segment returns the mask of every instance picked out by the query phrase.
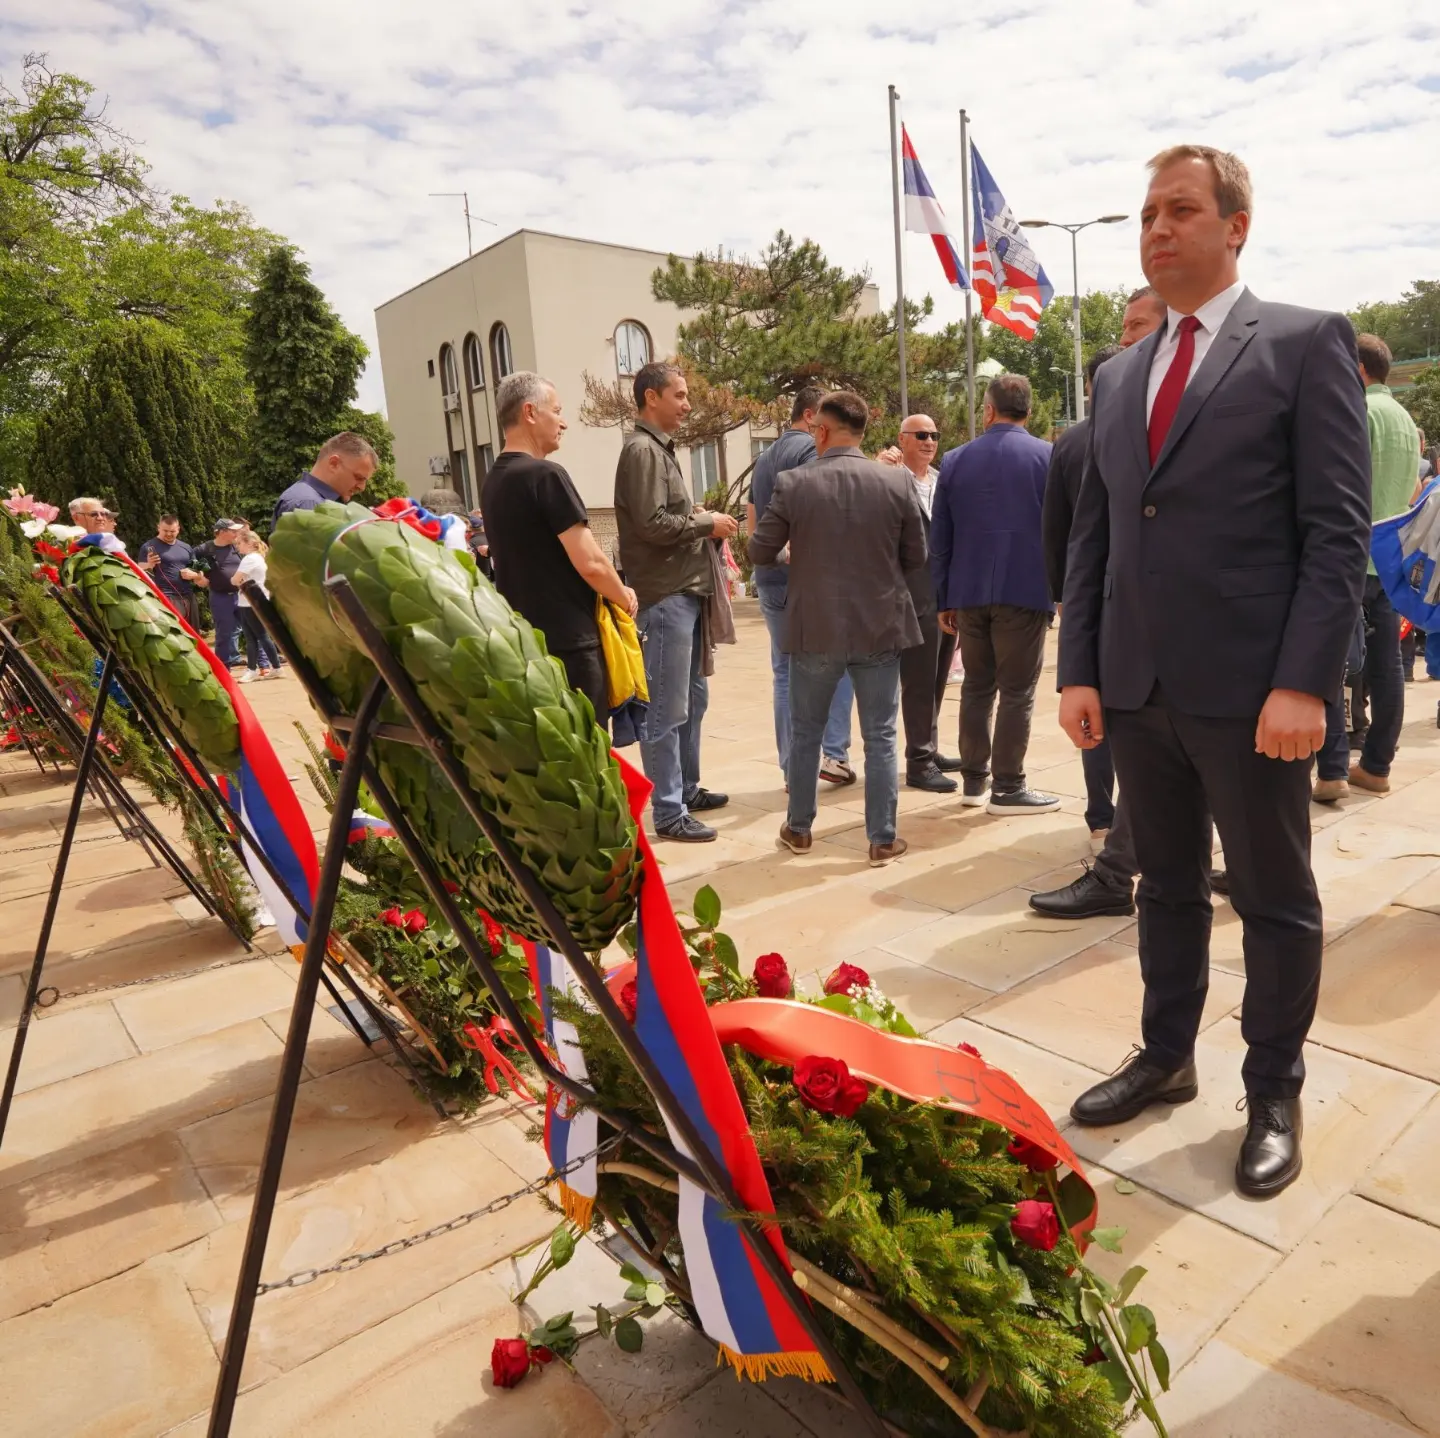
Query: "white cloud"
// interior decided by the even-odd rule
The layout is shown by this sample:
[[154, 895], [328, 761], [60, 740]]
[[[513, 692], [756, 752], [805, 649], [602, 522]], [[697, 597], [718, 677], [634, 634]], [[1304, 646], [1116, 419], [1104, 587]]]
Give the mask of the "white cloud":
[[[894, 295], [885, 84], [898, 85], [915, 147], [959, 231], [958, 106], [969, 108], [977, 143], [1016, 211], [1069, 221], [1139, 206], [1146, 157], [1181, 138], [1234, 147], [1252, 166], [1258, 206], [1244, 274], [1264, 297], [1337, 308], [1396, 294], [1414, 278], [1440, 276], [1440, 194], [1429, 180], [1440, 134], [1440, 27], [1397, 10], [1315, 0], [1304, 6], [1170, 0], [1032, 0], [1011, 10], [915, 0], [903, 9], [848, 0], [801, 8], [757, 3], [472, 3], [378, 4], [373, 0], [13, 0], [0, 19], [0, 72], [12, 79], [23, 51], [40, 49], [109, 96], [113, 120], [140, 139], [160, 185], [199, 200], [234, 198], [300, 245], [343, 317], [373, 345], [373, 307], [465, 254], [459, 200], [430, 199], [429, 191], [469, 190], [479, 245], [523, 225], [684, 253], [719, 243], [752, 252], [779, 227], [817, 239], [835, 261], [872, 269], [883, 293]], [[1135, 225], [1088, 231], [1080, 241], [1084, 287], [1138, 282]], [[942, 319], [962, 313], [922, 236], [906, 240], [911, 292], [931, 291]], [[1062, 235], [1040, 231], [1036, 247], [1059, 290], [1070, 287], [1070, 256]], [[372, 360], [361, 399], [380, 404], [379, 365]]]

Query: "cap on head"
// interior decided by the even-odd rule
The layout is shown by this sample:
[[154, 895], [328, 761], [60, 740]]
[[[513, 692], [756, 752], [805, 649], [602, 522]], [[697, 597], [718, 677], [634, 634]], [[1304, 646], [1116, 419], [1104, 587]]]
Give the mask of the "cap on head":
[[228, 518], [220, 518], [215, 521], [213, 528], [216, 533], [224, 531], [242, 531], [245, 527], [244, 523]]

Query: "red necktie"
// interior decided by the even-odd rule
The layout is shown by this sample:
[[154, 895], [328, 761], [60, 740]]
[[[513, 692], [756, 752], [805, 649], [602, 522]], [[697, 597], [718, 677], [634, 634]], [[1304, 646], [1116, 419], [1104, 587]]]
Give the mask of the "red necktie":
[[1195, 345], [1194, 336], [1201, 322], [1194, 316], [1186, 316], [1179, 321], [1178, 340], [1174, 357], [1157, 393], [1150, 417], [1148, 431], [1150, 463], [1154, 466], [1179, 408], [1193, 362]]

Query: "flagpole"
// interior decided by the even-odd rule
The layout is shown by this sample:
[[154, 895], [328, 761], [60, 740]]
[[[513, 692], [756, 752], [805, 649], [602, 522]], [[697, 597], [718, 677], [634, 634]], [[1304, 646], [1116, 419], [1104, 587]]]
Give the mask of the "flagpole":
[[897, 112], [898, 94], [893, 84], [888, 87], [890, 140], [892, 169], [892, 193], [895, 237], [896, 311], [896, 326], [898, 342], [900, 417], [902, 423], [908, 414], [908, 385], [906, 365], [900, 162], [900, 150], [898, 141]]
[[965, 291], [965, 311], [968, 419], [968, 438], [975, 439], [975, 366], [972, 315], [974, 247], [971, 225], [971, 190], [967, 111], [963, 108], [959, 110], [962, 171], [962, 232], [968, 253], [965, 260], [966, 270], [971, 276], [971, 285]]

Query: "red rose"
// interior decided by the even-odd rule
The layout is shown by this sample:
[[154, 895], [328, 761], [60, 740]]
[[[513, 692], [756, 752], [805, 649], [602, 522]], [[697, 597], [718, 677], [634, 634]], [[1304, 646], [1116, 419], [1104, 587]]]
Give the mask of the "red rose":
[[819, 1112], [848, 1118], [853, 1116], [869, 1095], [868, 1085], [862, 1080], [853, 1077], [843, 1060], [825, 1057], [809, 1056], [795, 1063], [792, 1079], [804, 1102]]
[[482, 910], [476, 910], [483, 922], [492, 957], [497, 957], [503, 950], [505, 941], [503, 928], [487, 913]]
[[392, 907], [378, 914], [380, 921], [389, 926], [399, 928], [403, 926], [404, 917], [398, 907]]
[[512, 1388], [518, 1385], [529, 1371], [530, 1359], [528, 1346], [524, 1338], [496, 1339], [492, 1347], [491, 1364], [492, 1379], [497, 1387]]
[[428, 922], [424, 914], [417, 909], [412, 909], [403, 916], [402, 924], [404, 929], [411, 934], [417, 934], [424, 931], [428, 926]]
[[544, 1365], [553, 1361], [556, 1355], [546, 1346], [537, 1346], [531, 1350], [530, 1356], [532, 1361], [540, 1365]]
[[1029, 1246], [1045, 1252], [1053, 1250], [1059, 1238], [1060, 1228], [1054, 1207], [1048, 1202], [1033, 1200], [1024, 1200], [1018, 1204], [1010, 1226], [1015, 1237]]
[[638, 986], [636, 980], [630, 980], [621, 989], [618, 1000], [619, 1005], [628, 1020], [633, 1024], [636, 1018], [638, 999]]
[[959, 1051], [967, 1053], [978, 1059], [982, 1059], [982, 1056], [977, 1048], [968, 1042], [961, 1042], [956, 1046]]
[[1044, 1173], [1056, 1167], [1058, 1160], [1041, 1146], [1022, 1136], [1013, 1136], [1007, 1146], [1007, 1153], [1019, 1163], [1034, 1173]]
[[460, 892], [460, 887], [456, 882], [446, 879], [441, 882], [446, 892], [452, 895], [456, 894]]
[[867, 972], [857, 966], [847, 963], [841, 963], [824, 982], [825, 995], [848, 994], [852, 987], [868, 988], [870, 984], [870, 977]]
[[792, 979], [784, 958], [778, 952], [762, 955], [755, 963], [753, 974], [760, 997], [788, 999], [792, 991]]

